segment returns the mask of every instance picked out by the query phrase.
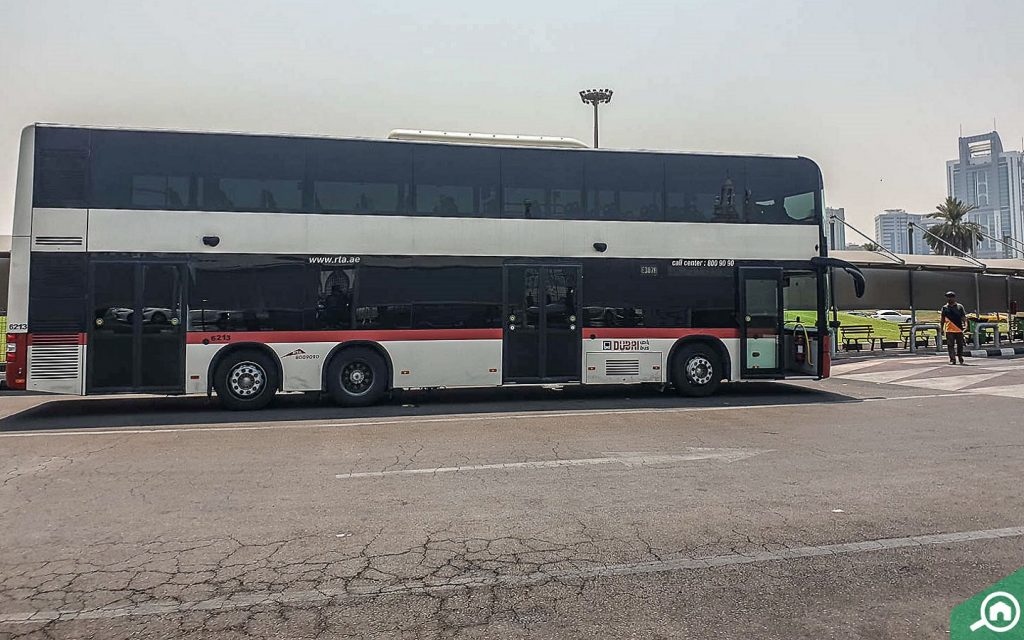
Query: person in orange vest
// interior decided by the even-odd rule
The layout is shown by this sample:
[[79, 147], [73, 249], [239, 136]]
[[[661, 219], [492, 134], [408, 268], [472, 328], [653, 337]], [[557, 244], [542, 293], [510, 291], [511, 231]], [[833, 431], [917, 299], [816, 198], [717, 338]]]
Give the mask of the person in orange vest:
[[961, 365], [965, 364], [963, 355], [965, 343], [964, 334], [967, 322], [965, 308], [956, 299], [956, 294], [953, 290], [946, 292], [947, 304], [941, 309], [941, 322], [945, 335], [950, 364], [956, 364], [954, 357], [954, 345], [956, 349], [956, 357]]

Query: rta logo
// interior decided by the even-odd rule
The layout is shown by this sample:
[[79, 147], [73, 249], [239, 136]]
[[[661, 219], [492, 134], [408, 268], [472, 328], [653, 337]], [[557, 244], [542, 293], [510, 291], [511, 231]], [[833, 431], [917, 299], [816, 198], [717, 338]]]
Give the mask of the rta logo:
[[303, 349], [299, 348], [282, 356], [284, 358], [293, 357], [297, 360], [314, 359], [318, 359], [321, 357], [320, 354], [310, 354], [306, 353]]

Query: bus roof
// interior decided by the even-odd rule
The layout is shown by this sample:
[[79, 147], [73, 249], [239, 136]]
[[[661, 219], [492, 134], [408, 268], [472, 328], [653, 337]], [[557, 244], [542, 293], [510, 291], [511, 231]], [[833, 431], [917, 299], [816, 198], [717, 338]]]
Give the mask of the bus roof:
[[[805, 156], [786, 154], [740, 153], [633, 148], [606, 148], [594, 149], [576, 139], [564, 137], [540, 136], [527, 136], [512, 134], [448, 133], [447, 137], [436, 139], [410, 139], [390, 137], [393, 133], [419, 130], [396, 129], [389, 133], [389, 138], [377, 138], [366, 136], [335, 136], [322, 134], [294, 133], [262, 133], [238, 131], [160, 128], [156, 127], [138, 127], [99, 125], [79, 125], [60, 123], [37, 122], [25, 128], [37, 127], [151, 133], [205, 134], [319, 140], [357, 140], [377, 142], [439, 144], [454, 146], [479, 146], [484, 136], [496, 136], [487, 146], [556, 148], [581, 151], [645, 153], [720, 157], [798, 159], [811, 160]], [[570, 141], [579, 145], [568, 143], [560, 145], [547, 142], [540, 144], [527, 142], [527, 140]], [[473, 141], [452, 139], [459, 135], [477, 137]], [[425, 135], [446, 133], [423, 130]], [[519, 138], [518, 142], [501, 139], [506, 137]]]
[[386, 138], [393, 140], [466, 143], [473, 144], [489, 144], [505, 146], [521, 146], [567, 148], [587, 148], [586, 144], [577, 139], [566, 137], [538, 136], [511, 134], [473, 133], [404, 129], [393, 129]]

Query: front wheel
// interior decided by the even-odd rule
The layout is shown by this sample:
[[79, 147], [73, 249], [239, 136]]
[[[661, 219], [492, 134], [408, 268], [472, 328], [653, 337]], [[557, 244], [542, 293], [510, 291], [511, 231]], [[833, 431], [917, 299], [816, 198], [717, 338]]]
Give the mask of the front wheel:
[[681, 395], [693, 397], [701, 397], [710, 395], [718, 389], [724, 376], [724, 369], [720, 358], [710, 346], [699, 344], [683, 346], [674, 356], [672, 364], [672, 381], [677, 392]]
[[334, 357], [328, 370], [327, 381], [327, 390], [337, 404], [344, 406], [367, 406], [378, 402], [387, 390], [387, 365], [383, 357], [372, 349], [361, 347], [353, 347], [342, 351]]
[[243, 350], [228, 355], [218, 364], [214, 376], [214, 387], [222, 404], [230, 410], [249, 410], [260, 409], [268, 405], [274, 397], [278, 387], [276, 368], [270, 357], [263, 353], [255, 350]]

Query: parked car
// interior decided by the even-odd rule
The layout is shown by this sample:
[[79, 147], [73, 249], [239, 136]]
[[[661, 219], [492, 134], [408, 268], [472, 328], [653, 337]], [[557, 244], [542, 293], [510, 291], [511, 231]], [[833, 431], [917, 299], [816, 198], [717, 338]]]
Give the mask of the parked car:
[[911, 316], [894, 310], [880, 310], [871, 317], [875, 319], [885, 320], [897, 323], [906, 323], [911, 321]]

